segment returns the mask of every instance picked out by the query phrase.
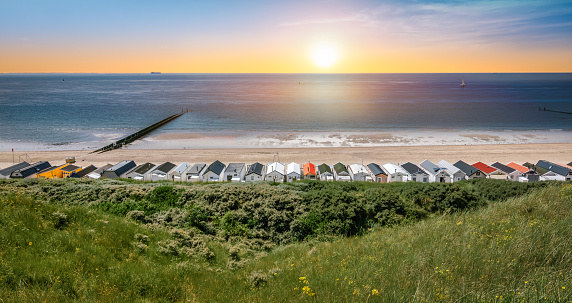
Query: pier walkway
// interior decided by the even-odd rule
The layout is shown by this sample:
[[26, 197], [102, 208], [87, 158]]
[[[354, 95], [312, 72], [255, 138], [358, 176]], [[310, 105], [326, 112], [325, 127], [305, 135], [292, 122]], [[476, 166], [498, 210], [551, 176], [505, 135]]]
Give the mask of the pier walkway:
[[121, 148], [126, 145], [131, 143], [147, 135], [153, 131], [170, 122], [183, 115], [183, 114], [189, 110], [176, 114], [175, 114], [147, 127], [125, 137], [115, 142], [96, 150], [90, 153], [101, 153]]

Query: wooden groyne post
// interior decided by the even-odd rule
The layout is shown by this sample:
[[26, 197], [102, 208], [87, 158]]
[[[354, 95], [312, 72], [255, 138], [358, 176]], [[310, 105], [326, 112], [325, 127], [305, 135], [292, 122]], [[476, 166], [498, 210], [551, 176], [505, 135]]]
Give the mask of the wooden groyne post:
[[184, 113], [189, 112], [187, 108], [186, 112], [184, 109], [181, 113], [175, 114], [164, 119], [147, 127], [125, 137], [119, 140], [90, 153], [97, 153], [97, 152], [101, 153], [112, 150], [118, 149], [139, 139], [147, 135], [153, 131], [170, 122], [183, 115]]

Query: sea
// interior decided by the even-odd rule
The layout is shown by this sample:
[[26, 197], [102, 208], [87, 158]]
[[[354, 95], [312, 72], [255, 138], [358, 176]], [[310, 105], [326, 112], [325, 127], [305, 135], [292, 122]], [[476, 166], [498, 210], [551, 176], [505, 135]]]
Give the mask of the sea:
[[[572, 130], [572, 109], [572, 73], [520, 73], [460, 74], [448, 73], [444, 74], [0, 74], [0, 140], [2, 150], [9, 150], [11, 144], [22, 143], [56, 147], [75, 146], [92, 147], [101, 146], [134, 132], [176, 113], [189, 112], [158, 130], [156, 134], [177, 133], [221, 134], [230, 132], [267, 133], [397, 132], [422, 133], [426, 131], [479, 132], [533, 131], [562, 132], [566, 134]], [[464, 77], [466, 87], [459, 86]], [[566, 113], [538, 110], [547, 109]]]

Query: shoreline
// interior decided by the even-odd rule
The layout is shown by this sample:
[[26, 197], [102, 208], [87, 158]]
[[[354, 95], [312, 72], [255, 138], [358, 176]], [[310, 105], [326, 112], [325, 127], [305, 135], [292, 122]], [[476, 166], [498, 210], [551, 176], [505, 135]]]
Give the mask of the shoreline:
[[226, 164], [233, 162], [251, 164], [255, 162], [259, 162], [264, 164], [272, 162], [274, 157], [278, 154], [280, 162], [288, 163], [290, 162], [305, 163], [309, 161], [315, 164], [325, 163], [330, 164], [341, 162], [345, 164], [360, 163], [367, 164], [373, 162], [378, 164], [411, 162], [417, 164], [427, 159], [435, 163], [443, 159], [452, 163], [461, 160], [470, 163], [481, 161], [488, 164], [498, 161], [502, 163], [507, 163], [513, 161], [517, 163], [531, 162], [535, 163], [539, 160], [546, 160], [563, 163], [569, 163], [572, 159], [572, 143], [531, 143], [527, 144], [503, 144], [396, 146], [362, 147], [317, 147], [295, 148], [246, 148], [238, 149], [234, 148], [208, 149], [136, 149], [132, 148], [120, 149], [100, 154], [89, 154], [92, 150], [61, 150], [27, 151], [0, 151], [0, 169], [12, 165], [13, 154], [16, 163], [23, 161], [33, 162], [40, 161], [48, 161], [53, 165], [59, 165], [65, 163], [65, 157], [76, 156], [76, 165], [87, 166], [92, 164], [98, 167], [109, 163], [114, 164], [124, 160], [133, 160], [138, 164], [149, 162], [157, 164], [169, 161], [178, 164], [185, 162], [192, 164], [197, 163], [211, 163], [217, 159]]
[[[199, 131], [193, 132], [183, 131], [159, 130], [143, 138], [130, 144], [124, 148], [137, 150], [172, 149], [181, 149], [206, 150], [210, 149], [291, 148], [305, 149], [310, 148], [361, 147], [423, 146], [466, 146], [496, 144], [510, 145], [517, 144], [535, 144], [572, 143], [572, 130], [530, 130], [526, 131], [516, 130], [475, 130], [471, 131], [449, 130], [419, 130], [355, 131], [214, 131]], [[8, 151], [12, 149], [27, 151], [66, 151], [81, 150], [92, 151], [109, 144], [122, 137], [121, 133], [113, 136], [103, 136], [99, 141], [83, 142], [69, 142], [47, 143], [12, 141], [0, 141], [0, 151]]]

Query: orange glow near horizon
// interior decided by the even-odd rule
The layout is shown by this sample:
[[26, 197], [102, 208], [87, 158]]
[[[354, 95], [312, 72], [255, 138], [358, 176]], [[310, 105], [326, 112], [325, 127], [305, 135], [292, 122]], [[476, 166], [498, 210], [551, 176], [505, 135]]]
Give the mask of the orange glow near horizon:
[[[135, 6], [125, 3], [104, 1], [80, 5], [76, 3], [66, 5], [67, 15], [45, 2], [31, 0], [28, 4], [13, 1], [0, 12], [0, 25], [7, 30], [0, 34], [0, 73], [148, 73], [155, 70], [164, 73], [474, 73], [503, 72], [572, 72], [572, 42], [569, 38], [572, 28], [566, 19], [572, 8], [571, 4], [526, 3], [477, 1], [466, 3], [442, 0], [427, 2], [423, 1], [375, 3], [365, 1], [279, 2], [251, 6], [238, 2], [212, 3], [153, 3]], [[558, 18], [538, 18], [539, 11]]]
[[[554, 52], [539, 51], [516, 55], [510, 52], [486, 52], [480, 51], [450, 52], [424, 50], [418, 52], [411, 50], [396, 51], [367, 49], [362, 51], [354, 49], [347, 51], [342, 55], [337, 55], [336, 50], [331, 50], [336, 58], [325, 58], [333, 62], [322, 63], [316, 62], [316, 58], [306, 49], [260, 51], [256, 52], [238, 51], [228, 54], [221, 52], [166, 52], [147, 50], [143, 52], [87, 51], [74, 53], [65, 51], [19, 52], [8, 53], [0, 50], [0, 55], [3, 59], [0, 72], [7, 73], [145, 73], [152, 71], [160, 71], [164, 73], [346, 73], [402, 73], [509, 72], [572, 72], [572, 61], [564, 59], [569, 53], [554, 54]], [[536, 57], [534, 61], [527, 60], [528, 57]]]

